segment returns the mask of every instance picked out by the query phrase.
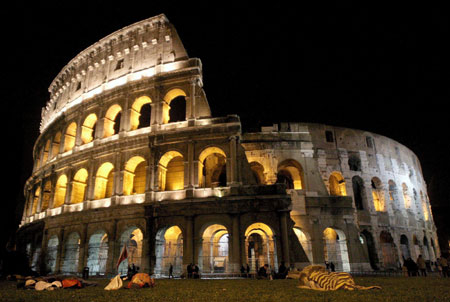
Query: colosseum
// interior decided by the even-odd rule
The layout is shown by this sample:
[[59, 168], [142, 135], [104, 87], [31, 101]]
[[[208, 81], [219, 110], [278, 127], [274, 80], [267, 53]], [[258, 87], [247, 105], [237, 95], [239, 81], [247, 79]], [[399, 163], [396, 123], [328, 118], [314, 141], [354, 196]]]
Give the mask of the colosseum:
[[[26, 203], [17, 237], [17, 248], [28, 254], [31, 267], [41, 273], [81, 274], [87, 266], [91, 275], [111, 275], [125, 272], [130, 264], [157, 277], [166, 276], [172, 264], [175, 276], [185, 272], [187, 264], [196, 263], [203, 275], [237, 274], [247, 263], [252, 271], [267, 263], [276, 271], [282, 262], [292, 268], [301, 268], [310, 263], [334, 262], [337, 271], [397, 270], [405, 258], [423, 255], [429, 264], [440, 254], [426, 186], [418, 158], [406, 147], [384, 136], [360, 130], [308, 123], [280, 123], [261, 128], [260, 132], [243, 133], [239, 116], [213, 117], [203, 87], [202, 64], [199, 58], [189, 58], [174, 27], [164, 15], [158, 15], [116, 31], [78, 54], [58, 74], [49, 87], [50, 98], [42, 112], [40, 134], [33, 148], [34, 168], [24, 187]], [[129, 257], [117, 266], [118, 258], [126, 245]]]

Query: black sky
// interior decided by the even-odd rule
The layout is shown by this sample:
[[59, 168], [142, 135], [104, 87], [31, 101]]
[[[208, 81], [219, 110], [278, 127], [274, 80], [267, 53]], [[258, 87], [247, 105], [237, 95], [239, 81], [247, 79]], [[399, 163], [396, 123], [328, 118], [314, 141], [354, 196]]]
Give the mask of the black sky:
[[263, 7], [259, 1], [254, 4], [209, 1], [207, 6], [193, 1], [182, 5], [167, 1], [123, 2], [119, 3], [92, 1], [86, 3], [62, 1], [51, 4], [19, 3], [2, 9], [2, 23], [4, 31], [2, 36], [3, 66], [3, 104], [7, 136], [4, 144], [7, 148], [7, 180], [4, 186], [5, 198], [2, 202], [1, 220], [8, 230], [13, 230], [17, 223], [17, 217], [11, 215], [16, 205], [23, 202], [23, 184], [31, 174], [33, 144], [38, 135], [41, 109], [48, 100], [47, 89], [53, 79], [66, 64], [81, 51], [116, 30], [163, 12], [175, 26], [190, 57], [199, 57], [203, 62], [204, 86], [214, 117], [237, 113], [248, 130], [275, 122], [288, 121], [314, 122], [361, 129], [378, 133], [394, 139], [405, 145], [419, 156], [434, 208], [449, 213], [449, 125], [447, 104], [450, 96], [449, 87], [449, 16], [444, 8], [423, 3], [419, 6], [375, 3], [369, 5], [320, 2], [317, 6], [289, 6], [279, 1]]

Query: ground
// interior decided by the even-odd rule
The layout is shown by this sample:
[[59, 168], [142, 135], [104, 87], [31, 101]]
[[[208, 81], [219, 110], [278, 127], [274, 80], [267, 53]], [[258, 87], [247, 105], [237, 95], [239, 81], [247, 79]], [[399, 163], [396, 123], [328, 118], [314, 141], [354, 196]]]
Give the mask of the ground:
[[381, 286], [383, 290], [355, 291], [347, 291], [341, 290], [333, 292], [321, 292], [296, 288], [298, 280], [255, 280], [251, 279], [227, 280], [177, 280], [157, 279], [155, 288], [137, 289], [122, 289], [114, 291], [107, 291], [103, 289], [109, 280], [89, 279], [98, 282], [98, 286], [75, 290], [66, 289], [39, 292], [34, 290], [24, 290], [16, 288], [16, 282], [0, 281], [0, 302], [53, 301], [113, 302], [118, 301], [135, 302], [142, 301], [181, 301], [185, 302], [192, 301], [274, 301], [278, 302], [287, 301], [318, 301], [322, 302], [341, 301], [349, 302], [354, 301], [368, 301], [372, 302], [379, 301], [387, 302], [394, 301], [450, 301], [450, 278], [445, 279], [436, 277], [423, 278], [419, 277], [410, 278], [402, 277], [359, 277], [354, 279], [357, 285], [376, 285]]

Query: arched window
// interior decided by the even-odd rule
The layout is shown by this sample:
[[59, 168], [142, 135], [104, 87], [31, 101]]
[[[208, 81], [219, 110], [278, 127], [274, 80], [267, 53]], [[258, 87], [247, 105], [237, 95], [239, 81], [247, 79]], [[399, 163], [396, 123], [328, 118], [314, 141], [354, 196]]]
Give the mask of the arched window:
[[221, 187], [227, 185], [226, 162], [226, 156], [225, 152], [221, 149], [217, 147], [209, 147], [202, 151], [199, 157], [199, 186], [204, 188]]
[[104, 275], [106, 272], [106, 268], [108, 253], [108, 236], [103, 230], [99, 230], [92, 234], [89, 240], [88, 247], [88, 256], [87, 265], [89, 268], [89, 275]]
[[411, 207], [411, 198], [408, 192], [408, 187], [404, 182], [402, 185], [402, 190], [403, 194], [404, 204], [406, 209], [410, 209]]
[[123, 194], [126, 195], [141, 194], [145, 193], [146, 169], [146, 163], [145, 159], [139, 156], [135, 156], [130, 159], [127, 163], [125, 167], [124, 173], [123, 188]]
[[34, 193], [33, 204], [32, 209], [32, 213], [30, 214], [34, 215], [37, 211], [37, 209], [41, 193], [41, 189], [40, 186], [37, 186]]
[[143, 96], [136, 99], [132, 106], [130, 113], [130, 130], [134, 130], [139, 129], [150, 126], [151, 118], [151, 99], [147, 96]]
[[87, 184], [88, 173], [86, 169], [82, 168], [82, 169], [78, 170], [73, 179], [72, 186], [71, 200], [71, 204], [74, 204], [82, 202], [85, 200], [85, 191]]
[[266, 182], [265, 180], [264, 169], [263, 165], [255, 161], [253, 162], [251, 162], [250, 165], [255, 181], [258, 184], [265, 184]]
[[57, 256], [58, 252], [59, 241], [57, 236], [53, 235], [49, 240], [47, 244], [46, 259], [46, 267], [48, 272], [51, 273], [55, 273]]
[[229, 271], [228, 264], [228, 256], [229, 252], [228, 239], [228, 231], [224, 225], [215, 224], [210, 226], [203, 231], [202, 238], [202, 245], [198, 261], [201, 271], [207, 273], [221, 273]]
[[64, 141], [64, 152], [66, 152], [72, 150], [75, 145], [76, 136], [77, 128], [77, 124], [74, 122], [72, 122], [68, 127], [65, 134]]
[[64, 247], [64, 257], [61, 272], [65, 274], [72, 274], [77, 273], [78, 269], [79, 250], [80, 246], [80, 238], [78, 233], [74, 232], [70, 234], [66, 240]]
[[67, 179], [66, 175], [61, 175], [58, 179], [55, 188], [54, 202], [53, 206], [54, 208], [59, 207], [63, 205], [65, 201], [66, 192], [67, 184]]
[[292, 159], [287, 159], [278, 165], [277, 183], [282, 183], [286, 184], [286, 189], [292, 189], [299, 190], [303, 189], [303, 170], [300, 164], [296, 161]]
[[134, 264], [137, 268], [141, 266], [142, 253], [143, 237], [143, 232], [138, 228], [133, 226], [128, 228], [124, 231], [120, 237], [120, 252], [126, 244], [127, 250], [127, 256], [126, 260], [122, 261], [117, 271], [121, 274], [127, 273], [128, 267]]
[[50, 140], [47, 140], [47, 141], [44, 148], [42, 164], [43, 165], [47, 162], [49, 158], [50, 144]]
[[353, 197], [354, 197], [355, 205], [356, 209], [360, 210], [364, 210], [365, 209], [364, 205], [365, 195], [365, 190], [364, 183], [361, 177], [355, 175], [352, 179]]
[[55, 136], [53, 140], [52, 146], [51, 159], [53, 159], [59, 152], [60, 145], [61, 141], [61, 132], [58, 132]]
[[341, 230], [330, 228], [326, 228], [323, 233], [324, 247], [324, 260], [334, 264], [337, 271], [350, 271], [350, 264], [349, 262], [347, 245], [345, 233]]
[[276, 245], [274, 234], [273, 230], [266, 224], [257, 222], [258, 223], [254, 223], [248, 227], [245, 232], [245, 250], [248, 264], [250, 268], [250, 272], [256, 272], [258, 268], [266, 264], [273, 268], [278, 269], [278, 261]]
[[381, 212], [386, 211], [385, 204], [384, 196], [384, 192], [382, 188], [382, 184], [380, 180], [376, 177], [375, 177], [371, 179], [372, 194], [373, 202], [375, 210]]
[[109, 137], [116, 134], [120, 131], [121, 113], [122, 109], [119, 105], [115, 104], [116, 105], [111, 106], [106, 113], [104, 121], [104, 132], [103, 137]]
[[163, 191], [181, 190], [184, 189], [184, 159], [181, 153], [174, 151], [169, 151], [162, 156], [159, 162], [158, 171], [158, 182], [160, 190]]
[[164, 100], [165, 101], [163, 109], [163, 123], [175, 122], [180, 121], [184, 121], [186, 118], [186, 99], [185, 101], [186, 94], [183, 90], [179, 89], [172, 89], [165, 95]]
[[337, 172], [333, 172], [330, 176], [329, 181], [329, 187], [330, 195], [335, 196], [346, 196], [346, 186], [345, 181], [341, 173]]
[[84, 121], [81, 132], [81, 139], [83, 144], [86, 144], [90, 142], [94, 139], [95, 132], [97, 121], [97, 116], [93, 113], [89, 115], [88, 115]]
[[361, 161], [358, 155], [356, 154], [351, 154], [350, 156], [349, 154], [348, 161], [349, 169], [352, 171], [361, 171]]
[[94, 199], [101, 199], [111, 197], [113, 192], [114, 177], [114, 173], [113, 169], [114, 167], [111, 163], [107, 162], [101, 165], [97, 171], [95, 182]]
[[388, 185], [389, 183], [389, 199], [391, 203], [392, 207], [394, 211], [398, 210], [398, 192], [397, 187], [394, 181], [390, 180], [389, 179]]
[[45, 182], [43, 194], [42, 199], [41, 212], [42, 212], [48, 209], [50, 201], [51, 195], [51, 189], [52, 191], [51, 184], [51, 180], [50, 182], [49, 180]]

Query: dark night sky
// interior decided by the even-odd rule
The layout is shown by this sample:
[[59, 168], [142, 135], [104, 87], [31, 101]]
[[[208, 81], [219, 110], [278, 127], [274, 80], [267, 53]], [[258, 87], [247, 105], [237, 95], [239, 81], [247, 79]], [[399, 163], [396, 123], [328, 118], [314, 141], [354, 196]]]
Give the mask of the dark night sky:
[[201, 5], [194, 1], [182, 6], [169, 2], [146, 1], [144, 5], [133, 1], [121, 4], [89, 2], [45, 4], [18, 4], [2, 10], [3, 30], [2, 39], [4, 87], [3, 96], [5, 123], [7, 127], [8, 165], [4, 165], [8, 176], [3, 191], [7, 193], [2, 202], [1, 223], [13, 230], [17, 222], [11, 213], [17, 204], [23, 202], [23, 184], [31, 174], [32, 146], [38, 135], [41, 109], [48, 100], [47, 89], [53, 79], [66, 64], [81, 51], [116, 30], [163, 12], [175, 26], [190, 57], [197, 57], [202, 60], [204, 69], [204, 87], [214, 116], [238, 114], [246, 129], [283, 121], [315, 122], [367, 130], [390, 137], [407, 146], [419, 156], [434, 208], [449, 213], [449, 128], [448, 112], [443, 105], [449, 101], [449, 17], [444, 8], [421, 3], [421, 7], [384, 5], [378, 2], [371, 6], [357, 6], [341, 3], [334, 5], [322, 3], [317, 7], [287, 6], [279, 2], [266, 7], [210, 1], [216, 5]]

